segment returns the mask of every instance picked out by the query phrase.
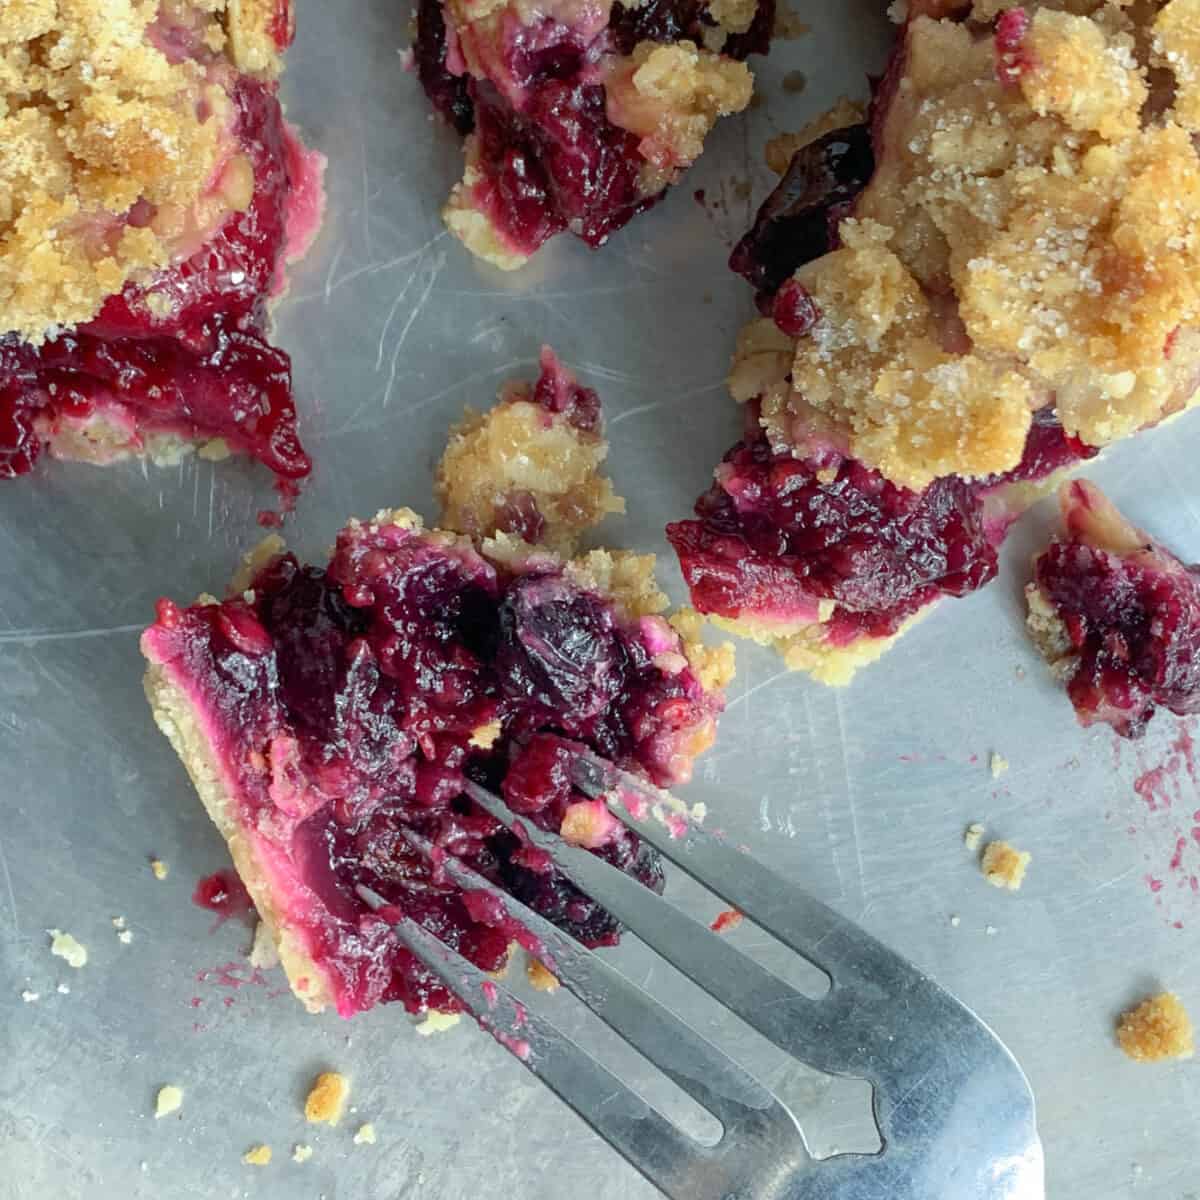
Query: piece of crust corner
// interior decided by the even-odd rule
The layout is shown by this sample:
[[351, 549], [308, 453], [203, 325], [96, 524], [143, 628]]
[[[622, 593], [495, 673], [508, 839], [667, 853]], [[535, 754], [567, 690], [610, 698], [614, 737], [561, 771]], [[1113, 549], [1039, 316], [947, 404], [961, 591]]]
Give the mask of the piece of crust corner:
[[156, 723], [183, 763], [204, 806], [226, 842], [236, 868], [274, 942], [292, 991], [312, 1014], [336, 1002], [322, 971], [305, 949], [301, 937], [287, 925], [275, 907], [265, 871], [253, 847], [235, 819], [236, 803], [206, 740], [193, 706], [183, 691], [170, 680], [162, 666], [151, 663], [144, 677], [144, 689]]

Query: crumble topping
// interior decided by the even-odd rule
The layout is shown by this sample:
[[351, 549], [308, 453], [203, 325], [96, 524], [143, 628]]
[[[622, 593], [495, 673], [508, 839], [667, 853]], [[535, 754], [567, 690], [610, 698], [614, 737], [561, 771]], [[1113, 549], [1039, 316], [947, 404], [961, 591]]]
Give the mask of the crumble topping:
[[1177, 995], [1166, 991], [1143, 1001], [1120, 1017], [1117, 1029], [1118, 1042], [1126, 1055], [1137, 1061], [1158, 1061], [1171, 1058], [1182, 1059], [1191, 1058], [1194, 1053], [1194, 1031], [1189, 1015]]
[[1019, 851], [1005, 841], [996, 841], [988, 844], [984, 849], [981, 861], [981, 869], [987, 881], [995, 887], [1015, 891], [1021, 887], [1031, 858], [1031, 853]]
[[179, 1110], [183, 1101], [183, 1092], [180, 1087], [173, 1085], [166, 1085], [159, 1089], [156, 1097], [155, 1114], [155, 1119], [161, 1119]]
[[[486, 414], [468, 410], [463, 421], [451, 429], [447, 448], [439, 465], [434, 489], [442, 507], [441, 525], [480, 540], [503, 531], [568, 555], [580, 535], [612, 513], [624, 513], [625, 504], [599, 470], [609, 448], [602, 435], [595, 393], [579, 388], [571, 374], [560, 367], [551, 350], [542, 349], [543, 375], [537, 386], [513, 381], [503, 387], [498, 404]], [[571, 405], [572, 392], [590, 400], [586, 411], [578, 414]], [[563, 396], [563, 407], [555, 411], [554, 394]], [[543, 389], [549, 392], [549, 405], [542, 400]]]
[[101, 6], [81, 0], [25, 0], [6, 7], [0, 34], [0, 307], [4, 328], [37, 345], [56, 330], [92, 319], [105, 299], [132, 279], [193, 251], [228, 214], [246, 208], [252, 195], [253, 173], [247, 158], [229, 154], [224, 139], [233, 114], [216, 51], [231, 31], [234, 61], [245, 70], [273, 71], [279, 46], [254, 48], [253, 28], [272, 29], [277, 6], [264, 0], [217, 0], [161, 6], [149, 0], [111, 0]]
[[64, 959], [71, 968], [79, 969], [86, 965], [88, 958], [87, 948], [70, 934], [57, 929], [52, 929], [48, 931], [52, 939], [50, 948], [51, 954]]
[[[607, 112], [613, 123], [642, 138], [638, 150], [650, 165], [666, 176], [658, 185], [673, 178], [672, 172], [693, 162], [702, 151], [703, 141], [719, 117], [743, 111], [750, 102], [754, 79], [745, 63], [729, 60], [687, 40], [665, 45], [641, 41], [630, 56], [619, 59], [606, 80]], [[756, 5], [750, 4], [750, 20]]]
[[[1195, 0], [1175, 0], [1157, 13], [1111, 1], [1084, 5], [1086, 14], [1039, 3], [1003, 12], [994, 2], [955, 6], [965, 20], [911, 18], [902, 77], [886, 83], [877, 173], [840, 229], [843, 246], [796, 273], [822, 315], [809, 337], [799, 338], [789, 392], [764, 410], [764, 424], [777, 447], [803, 444], [812, 431], [901, 484], [919, 489], [940, 475], [980, 476], [1007, 471], [1018, 463], [1034, 410], [1053, 401], [1066, 432], [1098, 447], [1182, 408], [1194, 390], [1200, 267], [1200, 159], [1190, 137], [1198, 110]], [[1163, 96], [1150, 88], [1152, 65], [1170, 77]]]
[[306, 1120], [310, 1123], [325, 1123], [335, 1126], [342, 1117], [349, 1091], [349, 1081], [345, 1076], [335, 1072], [324, 1072], [317, 1077], [306, 1098], [304, 1110]]

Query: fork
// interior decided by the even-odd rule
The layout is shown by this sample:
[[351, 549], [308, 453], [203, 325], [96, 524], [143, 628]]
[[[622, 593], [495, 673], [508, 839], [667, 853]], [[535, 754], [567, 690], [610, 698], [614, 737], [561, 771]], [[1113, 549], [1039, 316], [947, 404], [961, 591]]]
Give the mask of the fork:
[[454, 993], [474, 1018], [671, 1200], [1044, 1200], [1044, 1169], [1031, 1088], [1013, 1056], [980, 1018], [915, 967], [827, 906], [689, 819], [683, 801], [582, 748], [573, 760], [572, 781], [693, 878], [828, 975], [830, 989], [816, 1001], [799, 992], [684, 912], [600, 858], [520, 820], [499, 797], [471, 781], [465, 792], [523, 840], [547, 853], [562, 872], [657, 953], [784, 1052], [820, 1071], [866, 1079], [872, 1084], [880, 1151], [813, 1159], [796, 1118], [776, 1096], [684, 1021], [594, 953], [453, 857], [410, 830], [405, 838], [462, 889], [485, 894], [520, 931], [516, 939], [550, 969], [587, 1007], [720, 1122], [724, 1133], [713, 1147], [699, 1144], [643, 1101], [592, 1055], [421, 926], [360, 885], [362, 899], [391, 922], [396, 937]]

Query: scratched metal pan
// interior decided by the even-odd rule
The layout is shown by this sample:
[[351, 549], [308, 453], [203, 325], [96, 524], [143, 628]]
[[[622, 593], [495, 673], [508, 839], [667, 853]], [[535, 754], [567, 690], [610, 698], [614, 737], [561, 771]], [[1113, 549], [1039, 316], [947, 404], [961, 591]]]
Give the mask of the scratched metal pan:
[[[487, 1037], [466, 1024], [432, 1039], [415, 1035], [401, 1011], [375, 1011], [351, 1023], [305, 1015], [274, 971], [255, 981], [241, 963], [249, 932], [232, 922], [218, 928], [188, 900], [196, 878], [226, 863], [225, 850], [144, 708], [136, 636], [162, 592], [184, 598], [221, 585], [272, 495], [261, 468], [190, 461], [176, 469], [47, 465], [0, 492], [0, 1192], [1, 1200], [222, 1197], [460, 1200], [461, 1196], [649, 1200], [653, 1191]], [[1112, 1046], [1112, 1017], [1126, 1001], [1161, 982], [1200, 1002], [1200, 905], [1186, 879], [1200, 868], [1200, 849], [1189, 839], [1178, 871], [1168, 864], [1200, 801], [1173, 744], [1177, 725], [1160, 717], [1143, 746], [1116, 750], [1109, 734], [1081, 732], [1022, 638], [1019, 596], [1025, 565], [1052, 518], [1044, 504], [1009, 542], [1002, 580], [974, 598], [946, 605], [847, 691], [831, 692], [784, 672], [771, 654], [744, 646], [719, 741], [688, 790], [738, 839], [926, 968], [988, 1019], [1026, 1067], [1038, 1094], [1051, 1194], [1059, 1200], [1125, 1200], [1141, 1187], [1172, 1200], [1191, 1194], [1200, 1075], [1130, 1065]], [[759, 73], [763, 105], [720, 126], [686, 184], [597, 253], [562, 238], [515, 277], [477, 266], [442, 230], [437, 211], [460, 166], [454, 138], [431, 121], [414, 79], [401, 70], [408, 11], [390, 0], [352, 6], [303, 3], [285, 91], [291, 115], [330, 159], [330, 219], [279, 314], [279, 336], [294, 356], [299, 405], [316, 468], [288, 535], [300, 551], [319, 556], [344, 518], [398, 503], [429, 510], [431, 471], [448, 425], [467, 404], [486, 405], [503, 378], [531, 371], [545, 341], [602, 393], [609, 419], [612, 473], [630, 508], [605, 534], [610, 543], [664, 551], [662, 576], [678, 598], [681, 583], [660, 531], [686, 510], [738, 426], [721, 381], [736, 331], [752, 307], [723, 261], [769, 185], [761, 146], [848, 93], [862, 96], [890, 36], [873, 0], [809, 5], [807, 36], [779, 44]], [[1111, 454], [1093, 473], [1136, 520], [1200, 559], [1196, 415]], [[747, 1031], [700, 1009], [699, 1023], [783, 1088], [806, 1118], [817, 1153], [869, 1147], [864, 1090], [772, 1061]], [[986, 887], [961, 844], [962, 827], [976, 819], [1034, 853], [1027, 886], [1014, 897]], [[311, 1073], [329, 1067], [352, 1075], [354, 1111], [338, 1129], [304, 1127], [299, 1107]], [[91, 950], [82, 971], [49, 956], [46, 928], [67, 928]], [[152, 1098], [164, 1082], [185, 1088], [181, 1112], [156, 1123]], [[1163, 764], [1154, 806], [1134, 793], [1136, 776]], [[239, 1159], [257, 1141], [272, 1145], [276, 1161], [257, 1172]], [[656, 974], [650, 982], [667, 1000], [689, 1000], [680, 981]], [[614, 957], [645, 979], [645, 956], [627, 944]], [[655, 1094], [647, 1068], [626, 1056], [620, 1068]], [[567, 1027], [592, 1036], [561, 996], [552, 1000]], [[356, 1147], [352, 1131], [370, 1119], [379, 1141]], [[992, 750], [1012, 764], [998, 780], [987, 769]], [[124, 915], [134, 939], [120, 944], [110, 921]], [[162, 883], [146, 867], [153, 854], [171, 866]], [[314, 1146], [310, 1162], [291, 1162], [295, 1142]]]

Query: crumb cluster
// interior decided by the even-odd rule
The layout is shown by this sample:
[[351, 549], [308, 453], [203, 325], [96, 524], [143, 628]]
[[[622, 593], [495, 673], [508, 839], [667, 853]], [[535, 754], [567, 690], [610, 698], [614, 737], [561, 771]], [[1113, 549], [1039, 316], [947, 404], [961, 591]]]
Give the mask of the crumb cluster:
[[1020, 459], [1033, 410], [1053, 401], [1065, 430], [1092, 445], [1104, 445], [1180, 409], [1192, 395], [1200, 335], [1200, 157], [1192, 140], [1200, 121], [1200, 47], [1195, 0], [1172, 0], [1161, 7], [1118, 2], [1032, 3], [996, 23], [1002, 5], [979, 0], [940, 5], [962, 20], [915, 16], [907, 24], [905, 65], [886, 110], [878, 170], [841, 229], [842, 246], [797, 273], [823, 315], [810, 335], [797, 341], [789, 388], [764, 398], [764, 425], [779, 448], [819, 437], [907, 486], [921, 488], [940, 475], [980, 476], [1012, 469]]
[[1016, 891], [1022, 886], [1032, 856], [1029, 852], [1019, 851], [1005, 841], [995, 841], [988, 844], [984, 849], [980, 865], [983, 874], [987, 882], [998, 888]]
[[[435, 491], [442, 508], [441, 524], [480, 540], [503, 531], [568, 555], [581, 534], [611, 514], [625, 512], [625, 501], [615, 494], [610, 480], [599, 472], [609, 448], [598, 422], [581, 424], [568, 412], [554, 412], [538, 401], [532, 384], [512, 380], [502, 388], [498, 404], [484, 414], [468, 411], [462, 422], [452, 428], [437, 472]], [[574, 379], [558, 365], [547, 348], [541, 356], [564, 386], [575, 386]]]
[[1158, 1061], [1171, 1058], [1181, 1059], [1193, 1057], [1194, 1051], [1194, 1030], [1188, 1014], [1177, 995], [1165, 992], [1146, 999], [1120, 1017], [1117, 1028], [1117, 1037], [1122, 1050], [1131, 1058], [1138, 1061]]
[[248, 160], [229, 152], [233, 108], [225, 87], [231, 61], [241, 69], [269, 74], [277, 70], [278, 54], [271, 24], [276, 7], [273, 0], [184, 0], [161, 9], [156, 0], [18, 0], [5, 6], [0, 29], [0, 325], [37, 344], [53, 331], [94, 318], [104, 300], [138, 275], [161, 268], [181, 253], [189, 253], [229, 214], [248, 205], [254, 178]]
[[320, 1074], [314, 1082], [306, 1098], [304, 1109], [306, 1120], [311, 1123], [323, 1123], [335, 1125], [341, 1120], [349, 1093], [349, 1081], [345, 1076], [335, 1072], [326, 1072]]

